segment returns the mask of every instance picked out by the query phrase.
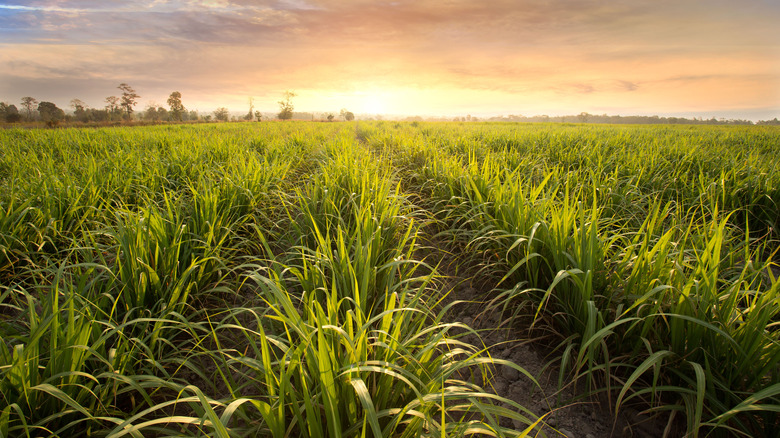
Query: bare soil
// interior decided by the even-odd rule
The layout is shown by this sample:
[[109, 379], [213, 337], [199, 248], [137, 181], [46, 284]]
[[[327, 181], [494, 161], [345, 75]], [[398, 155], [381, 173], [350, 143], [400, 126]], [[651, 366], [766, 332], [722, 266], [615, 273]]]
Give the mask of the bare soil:
[[[513, 362], [523, 368], [534, 377], [538, 384], [516, 370], [506, 366], [496, 367], [490, 380], [493, 392], [528, 409], [537, 416], [545, 416], [546, 425], [543, 430], [547, 436], [577, 438], [616, 437], [633, 437], [650, 438], [679, 435], [666, 429], [667, 419], [651, 417], [642, 413], [643, 407], [624, 407], [617, 413], [610, 409], [613, 403], [591, 397], [577, 397], [585, 392], [584, 388], [574, 388], [570, 385], [560, 392], [558, 383], [559, 374], [554, 355], [550, 355], [550, 344], [557, 344], [559, 340], [532, 335], [529, 329], [531, 318], [519, 318], [510, 323], [500, 310], [490, 307], [489, 302], [494, 295], [494, 286], [481, 280], [478, 268], [468, 268], [469, 263], [459, 263], [464, 257], [458, 257], [446, 249], [447, 243], [429, 241], [423, 252], [425, 262], [432, 266], [437, 266], [437, 273], [442, 276], [440, 284], [441, 291], [449, 294], [443, 300], [443, 306], [456, 302], [448, 313], [447, 322], [462, 322], [477, 331], [481, 335], [466, 335], [463, 340], [474, 345], [485, 345], [492, 357]], [[501, 424], [521, 431], [528, 426], [517, 421], [517, 424]], [[482, 376], [476, 375], [472, 377], [481, 383]]]

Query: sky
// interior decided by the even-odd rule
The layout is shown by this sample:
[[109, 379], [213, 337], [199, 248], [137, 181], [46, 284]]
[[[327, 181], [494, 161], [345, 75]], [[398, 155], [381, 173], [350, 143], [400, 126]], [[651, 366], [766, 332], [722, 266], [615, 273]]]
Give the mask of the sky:
[[135, 0], [0, 0], [0, 100], [18, 105], [25, 95], [66, 108], [75, 97], [93, 107], [104, 108], [106, 96], [122, 94], [116, 86], [127, 82], [141, 96], [136, 112], [151, 104], [165, 105], [169, 93], [179, 90], [185, 107], [207, 113], [219, 106], [246, 112], [250, 95], [257, 110], [274, 112], [285, 90], [295, 91], [295, 111], [339, 112], [343, 107], [358, 114], [449, 116], [602, 114], [719, 117], [758, 120], [780, 116], [780, 0], [657, 0], [653, 1], [555, 0]]

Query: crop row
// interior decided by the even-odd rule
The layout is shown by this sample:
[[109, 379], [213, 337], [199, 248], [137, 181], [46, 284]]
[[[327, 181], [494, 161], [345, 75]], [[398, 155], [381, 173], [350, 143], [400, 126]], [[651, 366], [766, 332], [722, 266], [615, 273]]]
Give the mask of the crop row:
[[363, 133], [369, 144], [394, 156], [412, 188], [428, 201], [427, 208], [443, 222], [442, 232], [474, 254], [474, 264], [483, 264], [482, 273], [500, 284], [493, 302], [510, 315], [519, 315], [530, 303], [534, 323], [556, 333], [561, 386], [585, 380], [590, 395], [607, 392], [617, 408], [630, 399], [641, 398], [656, 412], [682, 413], [688, 433], [744, 433], [750, 436], [772, 436], [778, 432], [780, 339], [780, 286], [776, 278], [779, 183], [776, 131], [677, 129], [650, 127], [614, 128], [524, 126], [507, 128], [493, 127], [458, 132], [450, 125], [430, 125], [416, 132], [374, 128]]
[[2, 262], [0, 380], [0, 436], [167, 436], [174, 435], [255, 436], [454, 436], [475, 433], [518, 435], [498, 424], [502, 417], [532, 425], [536, 419], [516, 404], [509, 410], [471, 379], [471, 371], [499, 363], [460, 339], [469, 327], [444, 321], [433, 271], [414, 258], [420, 217], [401, 191], [392, 169], [360, 149], [350, 129], [301, 124], [265, 125], [260, 128], [187, 127], [107, 130], [5, 131], [3, 155]]
[[762, 127], [609, 127], [479, 124], [407, 124], [380, 122], [355, 125], [286, 123], [49, 130], [0, 131], [0, 386], [0, 436], [96, 435], [345, 436], [521, 435], [504, 425], [523, 423], [532, 431], [543, 421], [518, 404], [486, 392], [493, 366], [520, 366], [488, 357], [482, 347], [465, 342], [470, 327], [449, 319], [436, 269], [421, 257], [419, 240], [437, 234], [473, 256], [465, 262], [482, 268], [475, 282], [487, 285], [484, 296], [507, 318], [528, 319], [554, 341], [560, 386], [585, 385], [584, 397], [605, 395], [615, 407], [637, 402], [668, 417], [671, 431], [681, 426], [688, 434], [736, 434], [771, 437], [780, 430], [775, 414], [780, 410], [780, 300], [776, 266], [780, 176], [775, 160], [780, 131]]

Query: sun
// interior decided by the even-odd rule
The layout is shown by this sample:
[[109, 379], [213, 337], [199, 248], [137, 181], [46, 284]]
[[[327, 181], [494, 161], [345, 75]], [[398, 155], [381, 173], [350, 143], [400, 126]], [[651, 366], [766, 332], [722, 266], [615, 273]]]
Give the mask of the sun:
[[386, 112], [386, 105], [383, 99], [382, 99], [377, 96], [366, 96], [362, 102], [362, 112], [366, 114], [382, 114]]

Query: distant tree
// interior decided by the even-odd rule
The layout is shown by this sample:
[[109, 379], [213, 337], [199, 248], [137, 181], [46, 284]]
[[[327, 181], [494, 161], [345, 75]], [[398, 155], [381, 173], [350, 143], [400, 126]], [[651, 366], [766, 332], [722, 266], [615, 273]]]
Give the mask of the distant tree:
[[334, 114], [328, 112], [326, 117], [329, 122], [332, 122], [335, 117]]
[[155, 104], [154, 103], [150, 103], [146, 108], [144, 111], [142, 116], [144, 120], [151, 120], [149, 121], [157, 120], [157, 109]]
[[354, 120], [355, 117], [353, 113], [344, 109], [343, 108], [340, 112], [340, 117], [346, 121], [350, 121]]
[[255, 118], [258, 122], [262, 121], [262, 114], [259, 110], [255, 110], [254, 112]]
[[63, 110], [57, 107], [54, 103], [43, 101], [39, 103], [37, 108], [40, 115], [41, 119], [49, 125], [56, 124], [65, 118], [65, 114]]
[[117, 88], [122, 91], [122, 95], [120, 100], [120, 104], [124, 109], [127, 118], [130, 119], [133, 111], [133, 107], [137, 104], [137, 101], [140, 97], [132, 87], [125, 83], [121, 83]]
[[254, 116], [254, 107], [253, 103], [254, 99], [251, 95], [248, 99], [249, 105], [249, 109], [248, 113], [244, 116], [244, 120], [250, 121], [253, 120]]
[[120, 99], [116, 96], [110, 96], [104, 99], [107, 104], [105, 108], [107, 113], [107, 116], [109, 120], [113, 119], [115, 115], [118, 115], [120, 111]]
[[200, 119], [199, 114], [197, 110], [190, 110], [188, 114], [188, 120], [195, 121], [199, 120]]
[[84, 111], [88, 105], [79, 99], [75, 98], [70, 101], [70, 106], [73, 107], [74, 111], [78, 111], [79, 110]]
[[107, 103], [106, 108], [109, 112], [113, 112], [117, 110], [119, 107], [119, 98], [115, 96], [110, 96], [103, 100]]
[[587, 123], [590, 117], [590, 114], [586, 112], [581, 112], [577, 117], [580, 122], [583, 123]]
[[92, 121], [99, 122], [110, 121], [110, 112], [106, 109], [86, 108], [86, 115], [87, 121]]
[[229, 119], [229, 113], [228, 109], [224, 107], [221, 107], [216, 109], [213, 113], [215, 119], [219, 121], [228, 121]]
[[147, 106], [143, 114], [144, 120], [157, 121], [169, 120], [169, 115], [168, 110], [162, 106], [157, 104], [151, 101]]
[[278, 116], [279, 120], [287, 120], [292, 119], [293, 113], [294, 108], [292, 102], [292, 98], [297, 96], [294, 92], [287, 90], [289, 91], [285, 91], [283, 100], [279, 101], [280, 109]]
[[74, 117], [77, 121], [84, 122], [88, 122], [88, 117], [87, 106], [84, 102], [79, 99], [72, 99], [70, 103], [71, 106], [74, 110]]
[[38, 102], [35, 98], [28, 96], [21, 98], [22, 107], [25, 109], [26, 119], [29, 121], [33, 120], [33, 112], [37, 106]]
[[22, 117], [18, 110], [16, 106], [11, 104], [10, 105], [4, 102], [0, 102], [0, 120], [3, 120], [9, 123], [15, 123], [21, 121]]
[[170, 117], [172, 120], [181, 121], [184, 114], [186, 110], [182, 103], [181, 98], [181, 93], [177, 91], [172, 92], [167, 100], [168, 105], [170, 109]]

